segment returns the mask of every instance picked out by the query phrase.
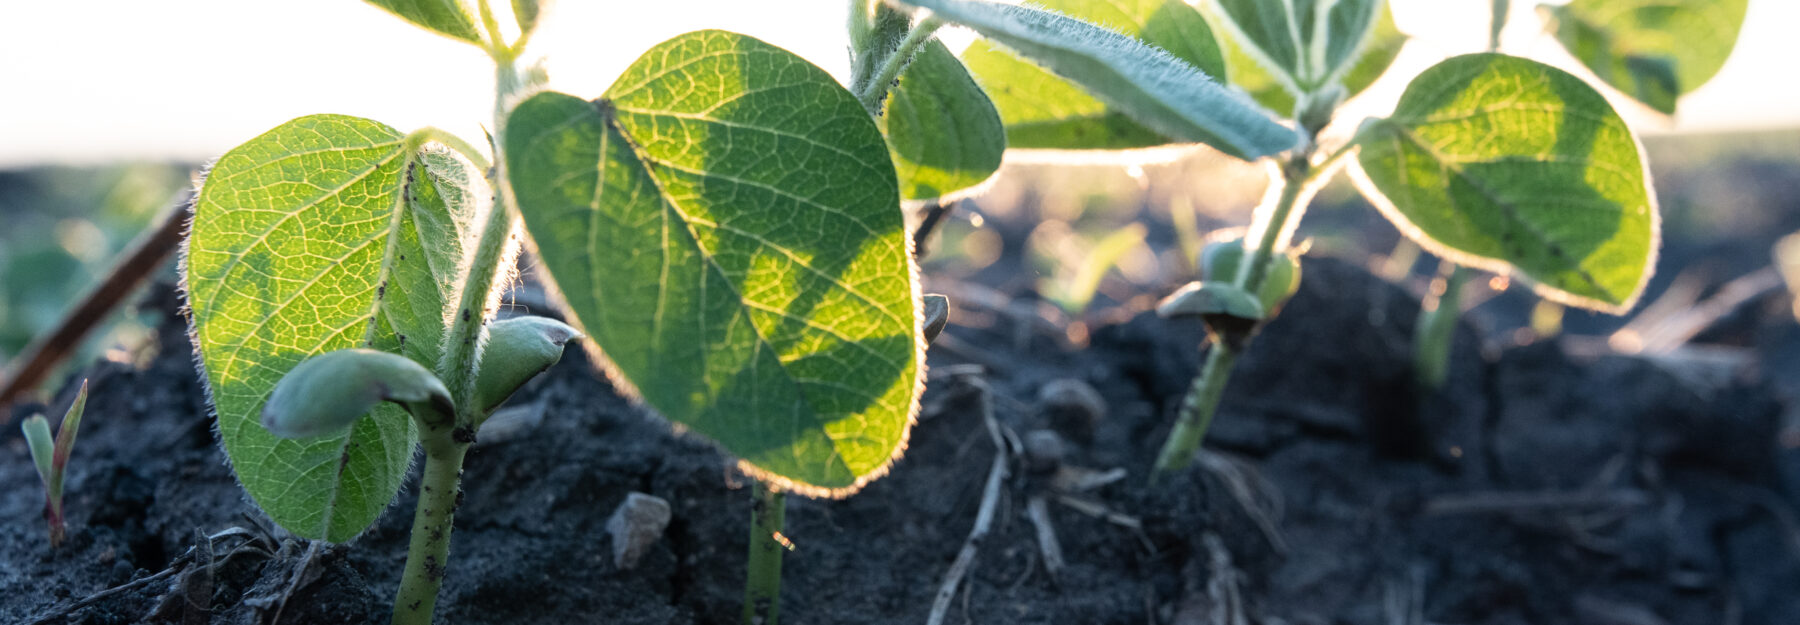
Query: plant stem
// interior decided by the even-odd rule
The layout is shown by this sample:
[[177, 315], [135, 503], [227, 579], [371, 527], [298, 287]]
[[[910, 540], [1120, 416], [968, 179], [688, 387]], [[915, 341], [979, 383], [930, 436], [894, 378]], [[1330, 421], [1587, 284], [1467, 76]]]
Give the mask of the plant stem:
[[1284, 232], [1289, 229], [1289, 219], [1293, 212], [1300, 194], [1307, 183], [1311, 172], [1311, 166], [1304, 157], [1292, 159], [1283, 170], [1280, 195], [1272, 211], [1266, 215], [1258, 215], [1261, 228], [1261, 236], [1257, 246], [1252, 252], [1250, 262], [1241, 266], [1235, 284], [1250, 293], [1258, 293], [1267, 274], [1271, 259]]
[[421, 476], [421, 488], [410, 539], [408, 556], [393, 609], [392, 625], [427, 625], [431, 623], [435, 604], [447, 565], [455, 510], [460, 500], [460, 476], [468, 444], [457, 442], [449, 427], [441, 427], [425, 436], [426, 459]]
[[510, 261], [506, 251], [513, 232], [513, 197], [506, 177], [502, 139], [509, 100], [519, 87], [517, 72], [511, 59], [496, 51], [496, 91], [493, 145], [494, 163], [488, 169], [495, 195], [465, 279], [458, 308], [452, 322], [446, 350], [436, 372], [451, 390], [456, 408], [454, 423], [418, 418], [426, 458], [421, 477], [421, 488], [402, 582], [393, 607], [393, 625], [429, 625], [448, 560], [454, 514], [460, 494], [460, 476], [465, 454], [484, 415], [475, 394], [482, 332], [489, 318], [488, 306], [501, 263]]
[[1501, 44], [1501, 36], [1505, 28], [1510, 11], [1510, 0], [1491, 0], [1491, 11], [1488, 52], [1498, 52]]
[[1421, 392], [1431, 392], [1441, 388], [1446, 378], [1449, 353], [1452, 345], [1453, 331], [1460, 314], [1460, 296], [1463, 285], [1469, 275], [1469, 270], [1445, 259], [1440, 263], [1439, 278], [1433, 282], [1432, 288], [1422, 302], [1421, 313], [1415, 327], [1414, 362], [1416, 380]]
[[853, 86], [859, 86], [858, 99], [871, 114], [878, 114], [889, 90], [910, 62], [920, 47], [931, 40], [936, 31], [942, 26], [943, 22], [935, 18], [928, 18], [915, 25], [898, 46], [884, 61], [876, 73], [865, 82], [852, 81]]
[[1184, 397], [1176, 423], [1159, 454], [1152, 477], [1153, 481], [1164, 473], [1185, 467], [1192, 459], [1210, 425], [1236, 359], [1236, 353], [1222, 342], [1215, 342], [1200, 372], [1194, 379], [1188, 392]]
[[507, 101], [518, 86], [516, 68], [510, 63], [498, 63], [496, 73], [496, 100], [493, 139], [494, 164], [490, 169], [494, 201], [483, 226], [473, 259], [462, 289], [459, 306], [454, 316], [444, 355], [436, 372], [449, 388], [457, 406], [459, 423], [473, 426], [478, 412], [474, 395], [481, 331], [488, 318], [488, 305], [496, 276], [513, 229], [513, 195], [507, 178], [502, 145]]
[[[1218, 407], [1237, 355], [1235, 351], [1221, 341], [1214, 341], [1204, 365], [1185, 396], [1175, 424], [1159, 453], [1151, 478], [1153, 482], [1163, 474], [1186, 467], [1200, 446]], [[1260, 229], [1261, 237], [1248, 262], [1241, 266], [1233, 283], [1251, 293], [1258, 293], [1268, 273], [1270, 262], [1283, 235], [1304, 212], [1295, 210], [1304, 189], [1310, 183], [1313, 171], [1308, 155], [1302, 154], [1291, 158], [1282, 169], [1280, 194], [1272, 210], [1266, 213], [1258, 212], [1251, 231]]]
[[752, 512], [745, 596], [742, 618], [744, 625], [776, 625], [779, 619], [781, 572], [784, 544], [777, 538], [784, 525], [786, 501], [785, 494], [765, 486], [758, 486]]

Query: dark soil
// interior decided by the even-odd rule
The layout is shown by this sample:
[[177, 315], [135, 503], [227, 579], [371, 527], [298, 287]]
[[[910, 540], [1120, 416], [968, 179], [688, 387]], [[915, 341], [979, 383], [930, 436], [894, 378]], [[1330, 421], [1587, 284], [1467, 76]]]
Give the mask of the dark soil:
[[[1409, 340], [1417, 299], [1345, 263], [1309, 259], [1302, 291], [1254, 343], [1229, 390], [1202, 463], [1149, 487], [1147, 468], [1199, 359], [1200, 328], [1141, 314], [1096, 327], [1086, 349], [1069, 349], [1060, 334], [1024, 330], [1005, 312], [963, 309], [932, 354], [933, 380], [907, 456], [889, 476], [846, 501], [790, 500], [783, 614], [788, 623], [923, 623], [945, 572], [970, 529], [994, 452], [982, 420], [982, 381], [998, 419], [1017, 434], [1054, 427], [1067, 442], [1064, 466], [1126, 470], [1124, 479], [1078, 496], [1111, 512], [1109, 521], [1060, 502], [1044, 475], [1018, 465], [964, 592], [953, 601], [947, 623], [1224, 623], [1238, 611], [1252, 624], [1800, 623], [1800, 568], [1794, 519], [1800, 457], [1778, 445], [1779, 403], [1763, 381], [1740, 377], [1702, 387], [1644, 360], [1613, 355], [1583, 362], [1547, 342], [1483, 354], [1473, 329], [1462, 327], [1448, 389], [1422, 398], [1410, 383]], [[16, 407], [0, 437], [0, 589], [0, 623], [27, 623], [92, 594], [189, 560], [214, 562], [108, 597], [51, 623], [266, 623], [291, 588], [280, 622], [292, 624], [384, 622], [401, 568], [414, 497], [406, 491], [378, 525], [351, 545], [324, 547], [301, 570], [306, 547], [280, 537], [197, 539], [234, 526], [271, 533], [236, 485], [216, 445], [181, 326], [162, 328], [162, 350], [144, 369], [102, 361], [85, 370], [94, 388], [70, 477], [71, 539], [54, 553], [44, 543], [39, 490], [15, 422], [37, 406]], [[471, 455], [439, 615], [443, 623], [732, 623], [738, 618], [750, 501], [747, 483], [707, 442], [683, 436], [622, 398], [574, 351], [512, 402], [527, 427], [489, 434]], [[671, 501], [674, 518], [664, 539], [632, 570], [615, 569], [604, 521], [631, 490]], [[1058, 576], [1047, 574], [1026, 501], [1044, 494], [1067, 564]], [[1067, 402], [1038, 400], [1041, 390], [1076, 379], [1098, 391], [1106, 412], [1095, 421]]]

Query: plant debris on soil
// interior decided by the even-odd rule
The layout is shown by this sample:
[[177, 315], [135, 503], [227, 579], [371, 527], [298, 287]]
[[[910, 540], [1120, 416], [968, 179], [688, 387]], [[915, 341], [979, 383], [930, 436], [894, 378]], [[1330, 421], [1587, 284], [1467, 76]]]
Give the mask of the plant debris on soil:
[[[974, 522], [996, 452], [1009, 454], [991, 525], [945, 611], [943, 623], [1295, 624], [1793, 623], [1800, 613], [1800, 529], [1794, 514], [1800, 464], [1776, 434], [1783, 403], [1753, 374], [1708, 384], [1669, 374], [1649, 359], [1624, 356], [1572, 357], [1554, 342], [1484, 350], [1473, 328], [1460, 327], [1446, 390], [1426, 395], [1411, 386], [1410, 340], [1418, 299], [1348, 263], [1307, 258], [1302, 289], [1242, 359], [1200, 461], [1151, 485], [1147, 470], [1202, 355], [1199, 322], [1165, 321], [1145, 312], [1096, 326], [1082, 349], [1035, 320], [952, 298], [952, 324], [931, 354], [932, 377], [907, 455], [888, 476], [843, 502], [790, 498], [782, 614], [790, 624], [923, 623]], [[404, 559], [416, 486], [409, 486], [375, 527], [349, 545], [307, 545], [270, 526], [243, 495], [219, 451], [180, 317], [173, 315], [147, 368], [99, 361], [69, 380], [58, 399], [66, 400], [82, 376], [91, 379], [91, 399], [68, 479], [69, 542], [54, 552], [46, 544], [36, 481], [16, 422], [43, 405], [15, 406], [0, 442], [0, 589], [0, 623], [94, 623], [385, 623]], [[448, 624], [506, 624], [601, 619], [611, 623], [733, 623], [739, 618], [751, 485], [713, 446], [668, 425], [620, 396], [576, 349], [515, 397], [470, 453], [438, 620]], [[626, 571], [614, 563], [608, 517], [634, 491], [669, 502], [667, 531]], [[1005, 451], [996, 449], [984, 420], [990, 415], [1005, 432]], [[150, 296], [172, 312], [175, 299], [166, 285]]]

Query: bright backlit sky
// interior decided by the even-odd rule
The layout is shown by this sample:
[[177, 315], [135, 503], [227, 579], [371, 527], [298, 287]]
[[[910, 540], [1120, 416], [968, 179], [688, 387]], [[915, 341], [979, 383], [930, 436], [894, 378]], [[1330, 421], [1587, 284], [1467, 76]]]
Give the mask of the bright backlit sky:
[[[311, 113], [342, 113], [370, 117], [404, 130], [434, 124], [479, 141], [481, 121], [491, 115], [491, 64], [476, 48], [421, 31], [357, 0], [61, 0], [7, 3], [6, 33], [0, 43], [0, 167], [48, 163], [91, 163], [148, 158], [207, 159], [290, 118]], [[527, 57], [548, 56], [553, 88], [590, 98], [597, 95], [644, 49], [689, 29], [724, 28], [744, 32], [794, 51], [842, 78], [847, 72], [843, 0], [560, 0]], [[1791, 32], [1800, 21], [1800, 0], [1752, 0], [1737, 52], [1715, 81], [1683, 101], [1679, 121], [1641, 120], [1643, 132], [1800, 127], [1800, 81], [1791, 80], [1793, 62], [1800, 58], [1800, 39]], [[1398, 63], [1416, 71], [1449, 54], [1474, 51], [1485, 44], [1486, 0], [1393, 0], [1402, 28], [1420, 37]], [[1545, 58], [1557, 55], [1557, 48], [1528, 21], [1532, 2], [1515, 2], [1515, 27], [1509, 33], [1506, 51]], [[1365, 102], [1358, 113], [1380, 114], [1380, 102]], [[1392, 82], [1373, 99], [1396, 94], [1399, 83]], [[951, 34], [952, 45], [968, 38]]]

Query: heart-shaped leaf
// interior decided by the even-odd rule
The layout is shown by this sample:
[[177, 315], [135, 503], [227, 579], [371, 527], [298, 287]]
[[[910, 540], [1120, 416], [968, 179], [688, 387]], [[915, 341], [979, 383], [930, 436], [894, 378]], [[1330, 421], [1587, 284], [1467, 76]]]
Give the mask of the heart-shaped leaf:
[[318, 115], [292, 120], [229, 151], [209, 172], [197, 200], [183, 268], [194, 339], [218, 420], [219, 435], [242, 485], [272, 519], [297, 535], [336, 542], [346, 541], [368, 526], [390, 502], [401, 483], [413, 452], [414, 426], [403, 410], [385, 403], [343, 435], [303, 440], [279, 439], [258, 424], [262, 407], [279, 380], [308, 357], [345, 348], [365, 347], [408, 355], [427, 369], [435, 366], [466, 247], [461, 224], [485, 192], [467, 188], [479, 180], [461, 160], [435, 149], [416, 151], [407, 137], [378, 122], [346, 116]]
[[1694, 91], [1715, 76], [1732, 52], [1747, 11], [1748, 0], [1577, 0], [1563, 6], [1544, 6], [1542, 10], [1551, 17], [1558, 40], [1587, 67], [1608, 84], [1663, 113], [1674, 114], [1678, 96]]
[[[1014, 148], [1083, 149], [1119, 149], [1161, 145], [1170, 141], [1134, 121], [1077, 86], [986, 41], [977, 41], [962, 53], [963, 60], [992, 96], [1005, 123], [1008, 142]], [[1102, 24], [1164, 50], [1211, 76], [1226, 76], [1225, 60], [1204, 17], [1180, 0], [1051, 0], [1035, 4], [1091, 23]]]
[[1175, 141], [1204, 143], [1238, 158], [1253, 159], [1290, 149], [1300, 140], [1296, 132], [1274, 121], [1273, 115], [1183, 60], [1132, 37], [1052, 11], [976, 0], [907, 0], [911, 4], [932, 10], [936, 17], [971, 28], [984, 37], [1078, 85], [1092, 95], [1158, 135]]
[[925, 45], [908, 65], [897, 87], [891, 91], [882, 117], [892, 158], [899, 176], [902, 198], [909, 200], [931, 200], [980, 185], [998, 170], [1006, 145], [1005, 130], [993, 104], [954, 55], [942, 43], [934, 40]]
[[1634, 305], [1651, 272], [1658, 242], [1659, 217], [1639, 144], [1629, 128], [1599, 93], [1575, 76], [1535, 61], [1496, 54], [1476, 54], [1450, 58], [1419, 75], [1403, 94], [1392, 117], [1368, 122], [1356, 138], [1361, 150], [1351, 171], [1361, 190], [1403, 232], [1434, 253], [1464, 265], [1497, 272], [1515, 271], [1538, 283], [1541, 295], [1558, 302], [1620, 314]]
[[904, 445], [917, 402], [923, 359], [917, 287], [891, 159], [875, 122], [861, 104], [827, 73], [786, 51], [746, 36], [716, 30], [681, 35], [644, 53], [598, 103], [547, 91], [521, 102], [507, 121], [505, 150], [519, 207], [547, 270], [569, 304], [575, 324], [596, 343], [615, 380], [671, 420], [707, 436], [738, 457], [747, 473], [807, 495], [843, 496], [882, 474]]
[[480, 44], [481, 38], [468, 5], [461, 0], [366, 0], [416, 25], [443, 35], [471, 43]]

